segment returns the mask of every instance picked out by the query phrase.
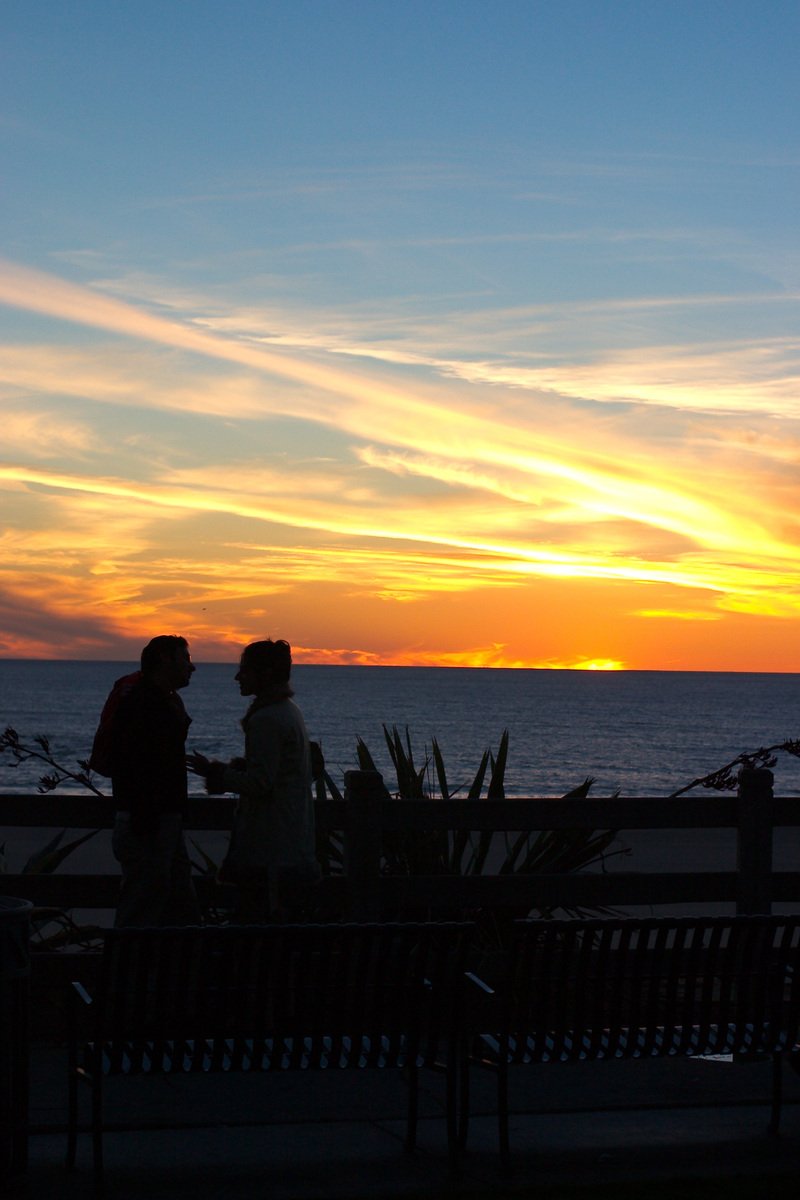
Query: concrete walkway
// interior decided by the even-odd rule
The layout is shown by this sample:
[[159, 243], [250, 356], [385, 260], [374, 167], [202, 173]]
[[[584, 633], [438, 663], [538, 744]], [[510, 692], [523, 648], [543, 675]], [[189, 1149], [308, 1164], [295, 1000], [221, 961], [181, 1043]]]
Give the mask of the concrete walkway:
[[[800, 1181], [800, 1077], [786, 1069], [786, 1098], [781, 1137], [766, 1135], [771, 1068], [768, 1062], [656, 1061], [521, 1069], [512, 1076], [514, 1176], [508, 1181], [499, 1175], [493, 1081], [481, 1075], [474, 1089], [474, 1118], [459, 1180], [450, 1177], [443, 1114], [443, 1080], [434, 1074], [424, 1075], [418, 1150], [410, 1155], [403, 1150], [406, 1087], [397, 1072], [149, 1079], [111, 1081], [106, 1112], [111, 1129], [105, 1139], [107, 1194], [114, 1200], [224, 1200], [257, 1197], [272, 1200], [379, 1200], [392, 1197], [567, 1196], [604, 1193], [646, 1197], [660, 1183], [666, 1190], [657, 1195], [686, 1195], [686, 1180], [703, 1181], [704, 1192], [717, 1182], [727, 1195], [795, 1195]], [[66, 1066], [63, 1050], [35, 1046], [32, 1067], [32, 1130], [27, 1174], [13, 1183], [9, 1195], [32, 1200], [70, 1200], [91, 1195], [91, 1147], [88, 1135], [81, 1135], [76, 1171], [63, 1168]], [[752, 1179], [753, 1191], [729, 1191], [725, 1180], [740, 1186]]]

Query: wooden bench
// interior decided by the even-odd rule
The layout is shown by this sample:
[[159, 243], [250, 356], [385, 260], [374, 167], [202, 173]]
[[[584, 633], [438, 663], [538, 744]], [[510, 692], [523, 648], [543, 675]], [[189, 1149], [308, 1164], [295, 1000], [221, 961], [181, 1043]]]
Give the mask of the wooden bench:
[[[503, 1166], [509, 1166], [508, 1072], [511, 1067], [582, 1061], [678, 1056], [723, 1055], [771, 1056], [774, 1064], [770, 1129], [777, 1132], [780, 1117], [782, 1055], [797, 1050], [800, 1034], [800, 917], [749, 916], [725, 918], [687, 918], [532, 920], [514, 922], [508, 953], [502, 957], [492, 987], [483, 986], [484, 998], [472, 1014], [467, 1058], [470, 1065], [494, 1070], [497, 1077], [498, 1137]], [[469, 1115], [469, 1068], [464, 1067], [461, 1084], [460, 1142], [466, 1144]]]
[[105, 938], [97, 990], [92, 999], [80, 984], [73, 984], [69, 1060], [68, 1165], [75, 1165], [78, 1127], [78, 1082], [90, 1085], [95, 1185], [101, 1191], [103, 1178], [104, 1080], [110, 1076], [231, 1072], [265, 1072], [403, 1068], [408, 1076], [407, 1145], [415, 1145], [419, 1067], [444, 1065], [447, 1073], [446, 1092], [448, 1144], [452, 1158], [457, 1144], [456, 1087], [460, 1007], [466, 951], [474, 926], [469, 922], [429, 923], [243, 926], [110, 930]]

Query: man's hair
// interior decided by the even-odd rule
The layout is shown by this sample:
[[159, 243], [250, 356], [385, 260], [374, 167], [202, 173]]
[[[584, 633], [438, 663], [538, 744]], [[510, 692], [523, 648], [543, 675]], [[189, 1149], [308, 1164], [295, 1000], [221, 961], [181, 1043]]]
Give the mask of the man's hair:
[[282, 639], [274, 640], [268, 639], [252, 643], [245, 648], [242, 657], [259, 673], [268, 670], [272, 673], [273, 680], [277, 683], [283, 683], [288, 682], [291, 673], [292, 661], [290, 644]]
[[181, 636], [173, 635], [160, 635], [153, 638], [143, 649], [141, 653], [141, 670], [145, 673], [151, 672], [166, 660], [171, 662], [180, 650], [188, 648], [187, 640]]

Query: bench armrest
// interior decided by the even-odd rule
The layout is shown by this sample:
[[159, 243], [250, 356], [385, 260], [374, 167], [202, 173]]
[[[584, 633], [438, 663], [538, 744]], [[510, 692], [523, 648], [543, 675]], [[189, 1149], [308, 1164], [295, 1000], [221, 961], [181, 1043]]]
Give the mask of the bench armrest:
[[465, 973], [465, 978], [480, 992], [487, 996], [495, 996], [495, 989], [473, 972], [469, 971]]
[[93, 1002], [93, 998], [79, 981], [71, 981], [70, 987], [73, 989], [70, 993], [74, 1004], [76, 997], [83, 1001], [86, 1006], [90, 1006]]
[[492, 1028], [497, 1024], [494, 1016], [499, 997], [495, 989], [474, 972], [467, 971], [464, 976], [465, 982], [464, 1005], [464, 1021], [465, 1029], [469, 1037]]

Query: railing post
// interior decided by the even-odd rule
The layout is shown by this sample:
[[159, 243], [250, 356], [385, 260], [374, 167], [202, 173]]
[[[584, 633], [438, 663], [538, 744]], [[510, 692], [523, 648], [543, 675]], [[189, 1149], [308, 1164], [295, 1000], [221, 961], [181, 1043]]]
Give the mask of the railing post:
[[738, 805], [737, 854], [738, 883], [737, 914], [770, 914], [772, 899], [773, 837], [773, 773], [765, 768], [742, 768], [739, 775]]
[[28, 1156], [29, 1062], [30, 1019], [29, 1008], [30, 942], [30, 918], [33, 906], [26, 899], [0, 898], [0, 1192], [11, 1178], [26, 1169]]
[[381, 834], [379, 804], [387, 795], [381, 774], [374, 771], [350, 771], [345, 773], [346, 827], [344, 833], [344, 848], [345, 870], [348, 878], [350, 918], [357, 921], [379, 920], [380, 916], [380, 897], [379, 890], [381, 847]]

